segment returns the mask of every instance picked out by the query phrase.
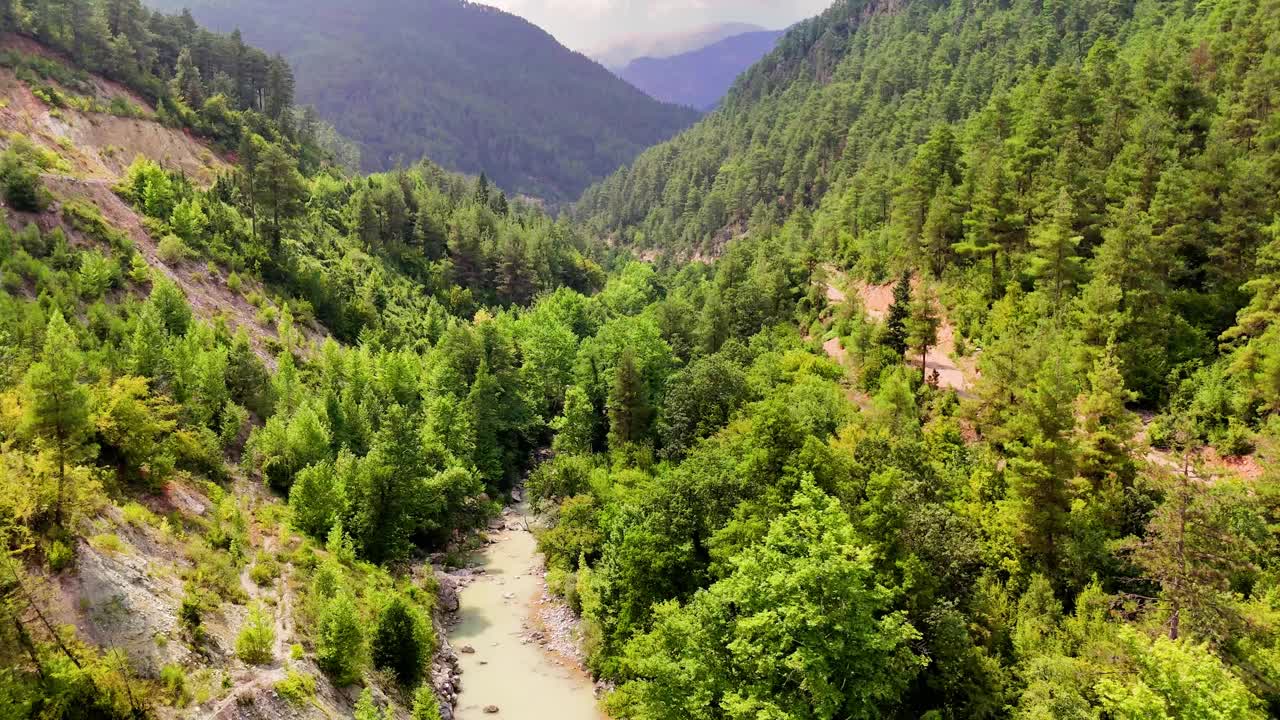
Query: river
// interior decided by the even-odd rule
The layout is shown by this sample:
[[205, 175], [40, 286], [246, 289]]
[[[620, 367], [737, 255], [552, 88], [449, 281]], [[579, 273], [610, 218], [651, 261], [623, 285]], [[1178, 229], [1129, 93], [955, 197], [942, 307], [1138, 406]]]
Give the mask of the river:
[[[508, 718], [516, 720], [606, 720], [599, 710], [590, 678], [571, 661], [555, 657], [527, 637], [531, 628], [536, 628], [535, 607], [544, 590], [539, 572], [541, 561], [533, 535], [518, 522], [524, 508], [517, 506], [515, 514], [504, 517], [508, 525], [519, 524], [520, 528], [491, 531], [492, 544], [486, 546], [472, 558], [472, 564], [486, 571], [459, 592], [459, 623], [449, 633], [450, 642], [458, 653], [462, 676], [455, 717], [461, 720], [481, 720], [485, 718]], [[487, 706], [497, 706], [497, 715], [484, 712]], [[460, 652], [466, 645], [474, 649], [474, 653]]]

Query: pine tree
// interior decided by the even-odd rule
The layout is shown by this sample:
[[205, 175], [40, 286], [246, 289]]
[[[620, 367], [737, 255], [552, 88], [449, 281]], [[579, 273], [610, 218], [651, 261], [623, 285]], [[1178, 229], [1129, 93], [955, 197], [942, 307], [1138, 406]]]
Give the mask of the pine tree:
[[499, 298], [508, 304], [523, 305], [528, 303], [534, 293], [534, 278], [523, 239], [517, 235], [507, 239], [502, 248], [497, 277]]
[[414, 223], [413, 232], [414, 241], [427, 259], [433, 261], [443, 258], [445, 254], [445, 237], [429, 207], [424, 203], [419, 206]]
[[176, 339], [185, 335], [192, 321], [192, 311], [183, 291], [170, 279], [163, 277], [155, 282], [147, 303], [153, 306], [168, 334]]
[[1050, 294], [1053, 309], [1056, 314], [1062, 309], [1068, 294], [1080, 277], [1081, 267], [1077, 249], [1083, 237], [1073, 233], [1074, 209], [1070, 195], [1064, 187], [1059, 194], [1052, 217], [1037, 229], [1031, 240], [1034, 251], [1031, 267], [1031, 272], [1039, 288]]
[[1007, 448], [1009, 453], [1008, 468], [1009, 497], [1015, 511], [1017, 536], [1028, 554], [1048, 571], [1056, 571], [1061, 560], [1071, 500], [1069, 482], [1075, 476], [1076, 456], [1073, 433], [1075, 421], [1072, 400], [1076, 394], [1065, 361], [1052, 356], [1042, 364], [1035, 378], [1034, 385], [1020, 402], [1008, 429], [1012, 437]]
[[886, 324], [885, 344], [897, 355], [902, 355], [907, 347], [907, 321], [911, 311], [911, 274], [904, 270], [893, 290], [893, 301], [889, 309]]
[[1079, 474], [1093, 484], [1096, 491], [1104, 481], [1113, 480], [1125, 487], [1131, 486], [1136, 470], [1133, 459], [1133, 443], [1137, 428], [1136, 416], [1125, 406], [1136, 399], [1136, 393], [1126, 390], [1118, 359], [1111, 345], [1098, 359], [1088, 375], [1089, 389], [1077, 402], [1081, 433]]
[[128, 349], [128, 368], [131, 373], [148, 378], [155, 378], [159, 376], [164, 360], [164, 351], [166, 343], [165, 330], [159, 311], [154, 303], [143, 303], [135, 321], [135, 325]]
[[190, 47], [183, 47], [178, 56], [174, 78], [174, 85], [179, 96], [192, 108], [198, 108], [204, 103], [204, 91], [199, 69], [193, 61]]
[[[306, 467], [298, 473], [289, 491], [289, 506], [293, 516], [293, 526], [318, 539], [324, 538], [344, 514], [346, 502], [346, 489], [342, 481], [344, 474], [336, 469], [333, 463], [324, 462]], [[348, 453], [338, 458], [337, 465], [350, 467], [355, 461]]]
[[306, 181], [297, 170], [297, 161], [278, 145], [271, 143], [263, 143], [263, 147], [257, 159], [252, 186], [255, 204], [264, 210], [265, 230], [274, 256], [278, 256], [280, 243], [285, 225], [293, 219], [302, 211], [307, 192]]
[[401, 405], [393, 404], [385, 411], [382, 426], [375, 439], [373, 449], [356, 475], [358, 480], [350, 491], [353, 534], [360, 545], [363, 557], [375, 562], [402, 559], [410, 551], [410, 538], [419, 525], [419, 512], [422, 477], [432, 469], [425, 455], [418, 423]]
[[491, 372], [487, 359], [482, 359], [466, 401], [474, 439], [473, 463], [488, 487], [499, 489], [506, 477], [502, 447], [500, 410], [503, 399], [502, 386]]
[[26, 390], [30, 399], [24, 418], [24, 428], [53, 445], [57, 457], [58, 469], [53, 521], [56, 526], [62, 526], [67, 489], [67, 465], [75, 461], [90, 430], [88, 391], [78, 380], [81, 358], [75, 335], [56, 308], [48, 321], [40, 360], [29, 368], [26, 377]]
[[1149, 478], [1156, 487], [1163, 491], [1164, 499], [1151, 518], [1143, 538], [1131, 540], [1125, 548], [1147, 577], [1158, 583], [1161, 589], [1161, 612], [1167, 616], [1167, 634], [1172, 641], [1186, 635], [1219, 647], [1226, 645], [1242, 622], [1232, 588], [1232, 580], [1253, 568], [1250, 558], [1257, 556], [1259, 550], [1235, 526], [1233, 518], [1240, 517], [1246, 491], [1228, 484], [1217, 486], [1198, 462], [1199, 450], [1192, 431], [1184, 426], [1176, 432], [1180, 455], [1178, 467], [1174, 470], [1155, 463], [1149, 465]]
[[906, 340], [908, 345], [919, 353], [921, 359], [922, 383], [928, 383], [928, 374], [927, 357], [929, 349], [937, 344], [941, 319], [938, 313], [930, 290], [923, 285], [918, 288], [916, 299], [911, 302], [909, 315], [905, 324], [907, 333]]
[[615, 368], [613, 381], [608, 395], [607, 408], [610, 424], [609, 440], [611, 450], [619, 451], [630, 445], [641, 444], [647, 440], [652, 411], [645, 382], [637, 367], [634, 350], [626, 348], [620, 357]]
[[958, 203], [954, 196], [955, 191], [949, 176], [944, 176], [928, 206], [921, 234], [921, 250], [934, 276], [940, 276], [950, 260], [956, 244], [960, 242], [962, 229]]
[[952, 247], [960, 255], [978, 258], [989, 256], [991, 260], [991, 279], [993, 292], [999, 288], [997, 255], [1002, 251], [1011, 252], [1018, 239], [1021, 228], [1021, 218], [1017, 211], [1011, 182], [1002, 158], [997, 157], [988, 161], [978, 173], [975, 179], [974, 195], [968, 212], [963, 219], [964, 238]]
[[573, 385], [565, 392], [564, 411], [553, 423], [552, 428], [557, 432], [553, 442], [553, 448], [557, 453], [574, 454], [587, 454], [592, 451], [595, 434], [596, 414], [587, 392], [580, 385]]
[[270, 60], [267, 77], [265, 95], [264, 111], [267, 116], [278, 122], [283, 121], [286, 117], [286, 112], [293, 106], [294, 84], [294, 73], [286, 60], [278, 54]]

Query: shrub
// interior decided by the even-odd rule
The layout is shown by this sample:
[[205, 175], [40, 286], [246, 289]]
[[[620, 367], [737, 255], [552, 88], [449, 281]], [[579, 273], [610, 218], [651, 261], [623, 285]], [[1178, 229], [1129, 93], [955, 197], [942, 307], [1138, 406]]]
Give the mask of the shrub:
[[129, 524], [138, 527], [144, 527], [158, 524], [158, 519], [155, 514], [145, 507], [136, 502], [129, 502], [122, 509], [122, 514], [125, 521]]
[[354, 720], [384, 720], [384, 716], [375, 703], [373, 699], [371, 690], [366, 687], [361, 693], [354, 709], [353, 716]]
[[47, 203], [47, 194], [42, 184], [38, 162], [38, 152], [30, 142], [20, 136], [0, 157], [0, 188], [7, 203], [16, 210], [32, 212], [43, 210]]
[[351, 594], [340, 590], [324, 607], [318, 622], [317, 663], [340, 687], [350, 684], [360, 677], [363, 652], [363, 637], [360, 617]]
[[257, 556], [249, 574], [254, 583], [260, 586], [265, 586], [273, 583], [280, 575], [280, 568], [275, 559], [265, 554], [260, 552]]
[[260, 604], [255, 604], [250, 610], [245, 622], [236, 640], [236, 654], [245, 663], [255, 665], [269, 663], [272, 658], [272, 647], [275, 637], [271, 619]]
[[160, 671], [160, 681], [166, 701], [173, 707], [183, 707], [189, 703], [191, 695], [187, 688], [186, 679], [187, 671], [178, 664], [167, 664]]
[[319, 603], [322, 608], [327, 603], [335, 597], [341, 588], [340, 568], [334, 561], [330, 560], [321, 565], [313, 577], [311, 588], [311, 599]]
[[567, 605], [576, 612], [581, 612], [580, 598], [577, 591], [577, 573], [560, 567], [548, 568], [545, 579], [548, 589], [552, 594], [564, 599]]
[[60, 540], [54, 540], [50, 545], [46, 554], [49, 567], [53, 572], [57, 572], [70, 566], [74, 560], [74, 554], [71, 548], [67, 544]]
[[581, 558], [585, 556], [589, 559], [595, 555], [604, 544], [604, 536], [600, 529], [599, 510], [594, 498], [589, 495], [578, 495], [565, 500], [560, 506], [555, 526], [540, 534], [539, 543], [547, 559], [548, 567], [560, 567], [570, 570], [576, 569]]
[[234, 293], [239, 293], [242, 287], [242, 280], [240, 275], [232, 270], [226, 279], [226, 286]]
[[200, 595], [196, 589], [188, 585], [180, 604], [178, 614], [179, 625], [193, 643], [198, 644], [204, 641], [205, 633], [202, 624], [203, 605]]
[[419, 678], [427, 651], [423, 646], [423, 634], [420, 628], [421, 621], [405, 602], [397, 595], [382, 610], [375, 628], [371, 646], [373, 664], [378, 669], [391, 670], [402, 685], [410, 685]]
[[316, 690], [316, 680], [313, 675], [290, 669], [287, 673], [286, 677], [275, 684], [275, 689], [278, 694], [293, 704], [301, 704], [314, 697]]
[[128, 274], [129, 279], [135, 283], [141, 285], [147, 283], [151, 280], [151, 267], [140, 254], [134, 254], [131, 259]]
[[[195, 586], [230, 602], [243, 602], [248, 599], [240, 583], [239, 575], [233, 554], [212, 549], [201, 544], [194, 544], [188, 547], [188, 557], [195, 567], [187, 573], [187, 579], [191, 580]], [[225, 539], [226, 545], [223, 549], [230, 550], [239, 546], [239, 536], [233, 533], [228, 534], [226, 530], [218, 529]]]
[[1212, 440], [1215, 448], [1222, 456], [1238, 456], [1248, 454], [1254, 450], [1253, 432], [1245, 424], [1232, 417], [1228, 422], [1227, 427], [1216, 433]]
[[413, 696], [411, 716], [412, 720], [441, 720], [438, 701], [432, 688], [429, 684], [423, 684], [417, 688]]
[[175, 235], [170, 234], [163, 237], [160, 242], [158, 248], [158, 252], [162, 261], [169, 265], [177, 265], [189, 259], [193, 254], [191, 250], [182, 239]]
[[101, 533], [90, 538], [89, 542], [91, 546], [98, 550], [111, 553], [123, 553], [126, 548], [125, 544], [115, 533]]

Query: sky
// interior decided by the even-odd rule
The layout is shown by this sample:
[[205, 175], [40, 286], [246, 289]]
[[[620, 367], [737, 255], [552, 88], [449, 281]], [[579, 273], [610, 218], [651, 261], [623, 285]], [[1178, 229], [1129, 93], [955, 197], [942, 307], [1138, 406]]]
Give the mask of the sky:
[[521, 16], [542, 27], [571, 49], [588, 52], [633, 35], [678, 33], [721, 22], [739, 22], [752, 23], [770, 29], [780, 29], [802, 19], [818, 14], [834, 0], [477, 0]]

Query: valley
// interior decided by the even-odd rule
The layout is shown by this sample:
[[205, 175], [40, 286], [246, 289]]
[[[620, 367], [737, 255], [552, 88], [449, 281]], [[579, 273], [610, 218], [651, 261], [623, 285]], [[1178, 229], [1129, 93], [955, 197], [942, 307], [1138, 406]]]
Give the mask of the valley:
[[[653, 76], [708, 114], [653, 100], [517, 14], [456, 0], [354, 4], [202, 0], [189, 12], [155, 12], [135, 0], [0, 0], [0, 720], [413, 720], [1074, 719], [1253, 720], [1280, 715], [1280, 475], [1280, 7], [1275, 0], [961, 3], [948, 0], [843, 0], [742, 52], [719, 45], [759, 26], [722, 23], [698, 32], [703, 6], [615, 56], [667, 55]], [[572, 38], [660, 30], [665, 6], [642, 18], [607, 3], [555, 21]], [[742, 21], [767, 22], [777, 9], [741, 7]]]
[[[153, 0], [152, 5], [175, 12], [189, 7], [195, 19], [223, 32], [241, 31], [246, 41], [288, 58], [299, 102], [310, 105], [361, 148], [361, 167], [367, 171], [385, 171], [426, 157], [450, 169], [474, 175], [484, 173], [504, 191], [560, 204], [573, 201], [588, 185], [633, 159], [643, 149], [675, 134], [697, 120], [695, 110], [654, 101], [521, 18], [486, 6], [454, 0], [374, 0], [356, 7], [336, 0], [285, 0], [263, 4], [254, 0]], [[308, 17], [308, 32], [296, 33], [297, 18]]]

